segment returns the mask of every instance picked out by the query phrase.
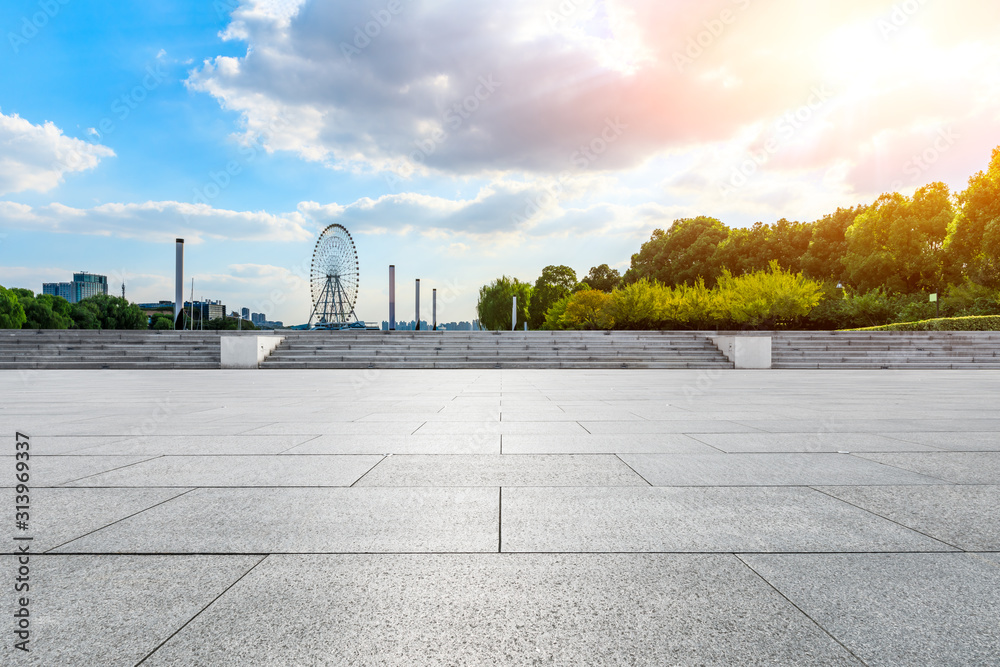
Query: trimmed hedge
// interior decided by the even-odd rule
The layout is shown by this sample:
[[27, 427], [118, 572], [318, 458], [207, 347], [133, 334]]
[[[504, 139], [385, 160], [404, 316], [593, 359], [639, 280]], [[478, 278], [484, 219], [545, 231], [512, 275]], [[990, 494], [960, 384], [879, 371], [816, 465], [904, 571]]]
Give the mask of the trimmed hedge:
[[843, 331], [1000, 331], [1000, 316], [971, 316], [967, 317], [943, 318], [885, 325], [860, 329], [847, 329]]

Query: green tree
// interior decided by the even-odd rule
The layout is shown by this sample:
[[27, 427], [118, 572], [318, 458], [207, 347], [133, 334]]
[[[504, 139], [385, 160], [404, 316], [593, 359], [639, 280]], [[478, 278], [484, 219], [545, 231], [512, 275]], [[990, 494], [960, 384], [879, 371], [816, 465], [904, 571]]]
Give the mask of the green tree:
[[955, 213], [947, 184], [933, 183], [918, 190], [912, 198], [896, 193], [882, 195], [866, 212], [858, 216], [846, 233], [848, 251], [844, 261], [850, 283], [861, 291], [867, 291], [884, 286], [888, 291], [909, 294], [925, 289], [933, 291], [947, 282], [944, 242]]
[[821, 301], [823, 294], [822, 284], [804, 277], [801, 273], [795, 273], [781, 268], [775, 259], [767, 270], [736, 276], [726, 271], [719, 277], [717, 289], [716, 319], [740, 327], [745, 326], [772, 329], [808, 315]]
[[693, 284], [700, 278], [704, 278], [708, 284], [713, 284], [718, 274], [713, 259], [717, 246], [728, 237], [729, 228], [717, 219], [708, 217], [676, 220], [667, 231], [656, 229], [649, 240], [642, 245], [640, 252], [632, 256], [630, 268], [622, 280], [632, 282], [645, 278], [667, 285]]
[[949, 230], [947, 242], [947, 251], [957, 269], [974, 282], [993, 287], [1000, 287], [1000, 146], [993, 150], [991, 161], [986, 171], [980, 171], [970, 179], [968, 188], [957, 196], [960, 209]]
[[21, 328], [36, 329], [69, 329], [73, 322], [70, 316], [71, 304], [63, 297], [41, 294], [21, 302], [25, 307], [26, 322]]
[[777, 260], [781, 267], [795, 271], [801, 270], [802, 258], [807, 251], [812, 234], [812, 223], [790, 222], [784, 218], [772, 225], [768, 225], [758, 222], [749, 228], [732, 228], [727, 238], [719, 244], [713, 256], [712, 264], [720, 270], [725, 268], [735, 275], [767, 270], [771, 261]]
[[[209, 330], [257, 330], [257, 327], [252, 322], [247, 320], [233, 317], [227, 318], [216, 318], [207, 320], [204, 324], [204, 329]], [[199, 327], [199, 323], [195, 321], [195, 327]], [[169, 328], [173, 328], [172, 324]]]
[[515, 328], [521, 329], [528, 320], [530, 303], [532, 294], [532, 286], [515, 278], [504, 276], [481, 288], [477, 308], [478, 318], [481, 326], [486, 330], [498, 331], [511, 329], [513, 298], [517, 296], [517, 320]]
[[569, 328], [594, 329], [611, 329], [614, 323], [608, 307], [612, 296], [598, 290], [584, 290], [575, 293], [569, 300], [562, 319], [566, 322]]
[[867, 211], [866, 205], [849, 208], [839, 208], [835, 213], [827, 215], [813, 223], [811, 237], [807, 251], [801, 261], [801, 268], [807, 276], [815, 279], [832, 281], [836, 283], [844, 283], [848, 280], [844, 260], [848, 251], [846, 233], [858, 216]]
[[174, 330], [174, 320], [170, 315], [159, 313], [153, 316], [151, 324], [151, 329], [156, 330]]
[[138, 306], [121, 297], [100, 294], [90, 297], [79, 302], [71, 309], [70, 314], [77, 328], [86, 329], [123, 330], [148, 329], [147, 316]]
[[589, 274], [581, 281], [587, 284], [590, 288], [609, 293], [613, 291], [619, 284], [622, 278], [620, 273], [617, 269], [613, 269], [607, 264], [603, 264], [591, 268]]
[[70, 316], [73, 321], [73, 328], [80, 329], [94, 330], [101, 328], [100, 314], [100, 310], [97, 303], [89, 298], [83, 301], [71, 304]]
[[528, 321], [529, 327], [536, 330], [543, 327], [548, 309], [558, 301], [573, 292], [577, 285], [577, 279], [575, 271], [570, 267], [563, 265], [557, 266], [551, 265], [545, 267], [537, 280], [531, 293]]
[[24, 309], [16, 293], [0, 285], [0, 329], [20, 329], [26, 320]]

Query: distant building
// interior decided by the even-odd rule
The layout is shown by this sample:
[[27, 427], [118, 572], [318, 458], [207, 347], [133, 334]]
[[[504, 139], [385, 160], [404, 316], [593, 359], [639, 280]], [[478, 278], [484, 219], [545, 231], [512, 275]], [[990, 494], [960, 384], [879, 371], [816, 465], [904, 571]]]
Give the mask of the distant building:
[[251, 315], [250, 312], [249, 308], [242, 308], [241, 311], [241, 318], [244, 320], [249, 320]]
[[266, 314], [262, 313], [252, 313], [250, 316], [250, 320], [253, 324], [258, 325], [267, 322]]
[[43, 283], [42, 293], [62, 297], [71, 303], [76, 303], [89, 297], [101, 294], [108, 295], [108, 285], [107, 276], [81, 272], [73, 273], [73, 282], [55, 283]]
[[[192, 313], [196, 322], [201, 319], [208, 320], [225, 317], [226, 307], [221, 301], [195, 301], [192, 308], [192, 302], [184, 302], [184, 311], [189, 317]], [[142, 303], [137, 305], [150, 317], [160, 313], [165, 313], [173, 316], [174, 301], [160, 301], [156, 303]]]

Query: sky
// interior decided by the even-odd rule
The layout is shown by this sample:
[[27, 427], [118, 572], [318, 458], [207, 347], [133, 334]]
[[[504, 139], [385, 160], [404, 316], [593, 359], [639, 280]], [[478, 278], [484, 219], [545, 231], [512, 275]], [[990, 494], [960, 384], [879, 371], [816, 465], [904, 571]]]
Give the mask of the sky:
[[996, 0], [503, 0], [159, 0], [150, 3], [103, 0], [5, 0], [0, 7], [0, 284], [41, 291], [41, 283], [68, 281], [75, 270], [103, 274], [133, 302], [173, 300], [175, 238], [185, 238], [185, 294], [216, 300], [295, 325], [309, 319], [309, 266], [317, 236], [331, 223], [348, 228], [360, 261], [359, 318], [379, 322], [388, 318], [388, 264], [396, 265], [397, 318], [413, 319], [413, 279], [422, 279], [422, 318], [429, 319], [430, 289], [438, 288], [438, 321], [473, 320], [479, 287], [504, 274], [533, 282], [546, 264], [567, 264], [581, 276], [603, 262], [623, 271], [649, 234], [679, 218], [710, 215], [736, 228], [781, 219], [811, 221], [838, 209], [941, 180], [960, 191], [1000, 143], [1000, 8]]

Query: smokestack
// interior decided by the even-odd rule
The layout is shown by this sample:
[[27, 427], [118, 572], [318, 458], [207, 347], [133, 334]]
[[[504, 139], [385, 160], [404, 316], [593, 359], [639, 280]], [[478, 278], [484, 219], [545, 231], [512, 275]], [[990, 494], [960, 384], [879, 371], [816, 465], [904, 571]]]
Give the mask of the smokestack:
[[175, 283], [175, 301], [174, 316], [175, 330], [181, 328], [183, 324], [182, 314], [183, 312], [183, 273], [184, 251], [184, 240], [179, 238], [176, 241], [176, 260]]
[[420, 279], [416, 279], [416, 294], [415, 301], [416, 317], [416, 321], [415, 330], [420, 331]]
[[391, 331], [395, 330], [396, 326], [395, 317], [395, 266], [390, 264], [389, 269], [389, 324], [388, 329]]

